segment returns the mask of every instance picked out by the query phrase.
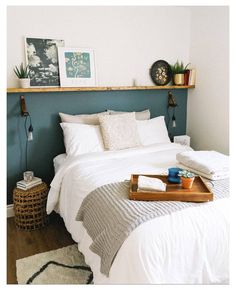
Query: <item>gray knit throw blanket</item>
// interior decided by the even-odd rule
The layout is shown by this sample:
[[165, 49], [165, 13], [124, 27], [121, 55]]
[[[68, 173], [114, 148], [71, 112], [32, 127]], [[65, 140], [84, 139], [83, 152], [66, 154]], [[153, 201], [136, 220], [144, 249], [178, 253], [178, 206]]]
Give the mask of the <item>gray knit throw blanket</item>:
[[[200, 206], [205, 203], [182, 202], [174, 201], [137, 201], [129, 200], [129, 181], [125, 181], [123, 182], [112, 183], [100, 187], [90, 193], [83, 201], [77, 215], [76, 220], [84, 222], [83, 224], [93, 241], [90, 247], [90, 249], [101, 257], [101, 267], [100, 272], [108, 276], [113, 261], [119, 249], [125, 240], [133, 230], [141, 224], [154, 218], [160, 216], [167, 215], [180, 210], [191, 207]], [[211, 182], [207, 182], [209, 187], [211, 187], [214, 194], [214, 200], [227, 197], [229, 196], [229, 179]]]

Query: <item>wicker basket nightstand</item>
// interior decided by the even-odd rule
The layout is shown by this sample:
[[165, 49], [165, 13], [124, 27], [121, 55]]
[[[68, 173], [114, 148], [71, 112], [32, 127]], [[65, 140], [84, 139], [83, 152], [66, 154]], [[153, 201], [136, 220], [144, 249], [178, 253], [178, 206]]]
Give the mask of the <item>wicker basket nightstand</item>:
[[28, 190], [22, 190], [16, 187], [13, 192], [13, 197], [15, 216], [15, 224], [18, 229], [27, 230], [29, 231], [38, 229], [46, 225], [48, 221], [48, 217], [46, 213], [46, 204], [48, 192], [48, 187], [46, 183], [41, 184], [36, 186]]

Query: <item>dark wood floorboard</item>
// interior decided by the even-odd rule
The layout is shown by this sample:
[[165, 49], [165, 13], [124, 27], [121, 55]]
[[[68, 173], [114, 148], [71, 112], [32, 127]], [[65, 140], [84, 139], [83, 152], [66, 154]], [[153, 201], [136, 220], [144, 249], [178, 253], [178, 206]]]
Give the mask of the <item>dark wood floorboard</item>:
[[26, 231], [20, 230], [15, 227], [14, 217], [7, 219], [7, 284], [17, 284], [16, 273], [16, 260], [22, 258], [36, 254], [60, 248], [75, 243], [66, 229], [63, 220], [58, 214], [52, 213], [49, 218], [49, 224], [45, 227], [41, 229], [33, 231]]

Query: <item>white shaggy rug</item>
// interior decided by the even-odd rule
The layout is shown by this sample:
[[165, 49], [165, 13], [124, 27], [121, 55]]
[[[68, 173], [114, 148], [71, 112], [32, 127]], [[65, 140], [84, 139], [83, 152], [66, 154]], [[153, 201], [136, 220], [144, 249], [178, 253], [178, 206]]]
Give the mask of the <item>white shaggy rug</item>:
[[93, 275], [90, 268], [85, 264], [84, 260], [84, 256], [78, 250], [77, 244], [76, 244], [58, 249], [38, 254], [32, 256], [17, 260], [16, 262], [17, 274], [17, 278], [18, 284], [91, 284], [93, 279]]

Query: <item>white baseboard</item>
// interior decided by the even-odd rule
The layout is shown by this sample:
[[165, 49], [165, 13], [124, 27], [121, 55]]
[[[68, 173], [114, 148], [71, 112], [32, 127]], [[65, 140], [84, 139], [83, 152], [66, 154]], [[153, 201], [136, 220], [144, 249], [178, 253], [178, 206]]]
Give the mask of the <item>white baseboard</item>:
[[14, 212], [13, 204], [9, 204], [8, 206], [7, 204], [7, 218], [12, 217], [16, 214]]

